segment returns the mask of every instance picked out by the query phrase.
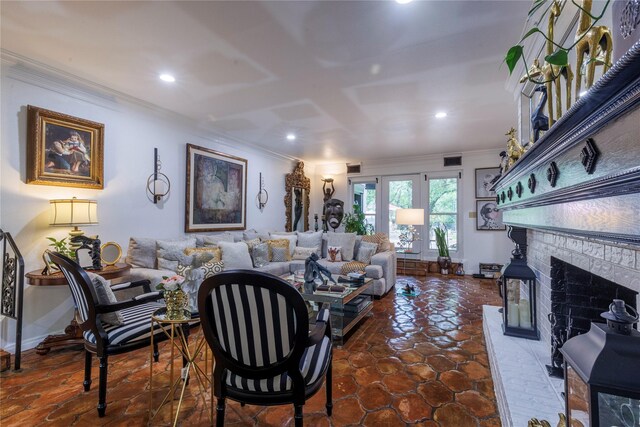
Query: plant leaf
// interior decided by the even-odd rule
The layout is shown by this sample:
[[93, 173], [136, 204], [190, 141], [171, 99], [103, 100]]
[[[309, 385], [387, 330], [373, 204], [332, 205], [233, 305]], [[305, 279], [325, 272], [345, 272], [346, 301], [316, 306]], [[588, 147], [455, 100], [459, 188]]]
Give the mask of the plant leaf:
[[536, 0], [534, 3], [534, 4], [528, 13], [528, 17], [531, 17], [540, 7], [545, 4], [547, 0]]
[[521, 45], [517, 45], [510, 48], [506, 55], [505, 60], [509, 69], [509, 73], [512, 73], [517, 63], [522, 56], [523, 52], [523, 48]]
[[544, 36], [544, 33], [537, 27], [533, 27], [521, 38], [520, 42], [521, 42], [533, 34], [538, 33], [542, 33]]
[[545, 61], [553, 65], [559, 66], [563, 66], [568, 64], [568, 51], [564, 49], [559, 49], [550, 55], [545, 56]]

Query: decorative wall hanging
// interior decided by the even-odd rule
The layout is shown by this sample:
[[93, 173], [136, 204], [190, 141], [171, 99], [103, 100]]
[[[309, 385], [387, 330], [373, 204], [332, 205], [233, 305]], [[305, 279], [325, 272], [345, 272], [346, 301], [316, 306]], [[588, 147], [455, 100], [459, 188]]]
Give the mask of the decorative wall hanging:
[[28, 127], [27, 144], [27, 184], [36, 184], [100, 189], [104, 188], [103, 167], [103, 148], [104, 128], [103, 124], [36, 107], [29, 105], [27, 123]]
[[506, 230], [506, 226], [502, 221], [502, 212], [497, 208], [497, 204], [493, 201], [481, 200], [477, 200], [476, 203], [477, 214], [476, 223], [476, 229], [481, 231], [494, 230]]
[[168, 194], [170, 190], [170, 180], [166, 175], [160, 172], [161, 166], [161, 162], [158, 155], [158, 149], [154, 147], [154, 172], [149, 177], [147, 181], [147, 191], [156, 205], [162, 198]]
[[256, 203], [260, 211], [262, 212], [268, 201], [268, 193], [266, 189], [264, 187], [264, 181], [261, 173], [260, 172], [259, 177], [259, 191], [256, 197]]
[[496, 194], [491, 188], [496, 179], [496, 177], [500, 176], [500, 170], [499, 166], [494, 168], [481, 168], [475, 169], [475, 195], [476, 199], [482, 199], [495, 198]]
[[287, 174], [285, 178], [285, 196], [284, 200], [285, 206], [285, 215], [286, 219], [285, 226], [285, 231], [289, 232], [294, 231], [305, 231], [309, 230], [309, 220], [308, 215], [310, 200], [310, 179], [304, 175], [304, 163], [300, 161], [295, 167], [292, 173]]
[[246, 194], [247, 160], [187, 143], [187, 158], [185, 232], [217, 231], [226, 230], [244, 230], [246, 226]]
[[326, 223], [327, 226], [332, 228], [334, 231], [339, 227], [342, 222], [344, 215], [344, 201], [337, 199], [330, 199], [324, 204]]

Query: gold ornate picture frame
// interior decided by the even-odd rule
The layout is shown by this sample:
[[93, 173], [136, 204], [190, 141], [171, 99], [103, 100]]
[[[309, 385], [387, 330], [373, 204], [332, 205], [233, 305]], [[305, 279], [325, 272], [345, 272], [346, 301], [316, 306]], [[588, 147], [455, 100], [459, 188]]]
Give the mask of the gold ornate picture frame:
[[247, 160], [191, 144], [187, 144], [185, 232], [202, 232], [246, 229]]
[[[292, 173], [286, 174], [285, 179], [285, 196], [284, 200], [285, 206], [285, 232], [300, 231], [305, 231], [309, 230], [309, 212], [310, 198], [309, 194], [311, 188], [310, 179], [305, 176], [304, 171], [304, 163], [300, 160], [296, 165]], [[297, 221], [301, 226], [301, 230], [295, 226]], [[300, 212], [296, 216], [296, 206]]]
[[27, 184], [35, 184], [100, 189], [104, 189], [104, 124], [99, 123], [29, 105], [27, 109], [28, 116], [27, 121], [28, 132], [27, 137]]

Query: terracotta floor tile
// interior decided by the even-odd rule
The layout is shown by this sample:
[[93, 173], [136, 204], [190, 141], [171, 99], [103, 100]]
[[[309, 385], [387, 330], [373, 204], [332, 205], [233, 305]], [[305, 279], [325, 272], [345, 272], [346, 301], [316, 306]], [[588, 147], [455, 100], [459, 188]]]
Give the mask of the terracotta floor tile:
[[[499, 423], [482, 327], [482, 304], [501, 305], [495, 286], [483, 286], [476, 279], [434, 275], [421, 280], [402, 277], [415, 283], [421, 294], [410, 299], [396, 294], [394, 290], [375, 303], [371, 315], [350, 333], [342, 348], [333, 347], [333, 417], [326, 417], [324, 386], [304, 407], [305, 424], [311, 426], [342, 426], [346, 425], [391, 426], [419, 425], [430, 427], [496, 427]], [[129, 427], [148, 424], [149, 388], [149, 350], [145, 349], [109, 358], [108, 406], [106, 418], [97, 419], [98, 363], [94, 358], [91, 391], [85, 394], [82, 389], [84, 353], [76, 349], [60, 349], [39, 357], [33, 349], [23, 353], [22, 372], [0, 372], [0, 425], [4, 427], [28, 425], [90, 427], [103, 425]], [[274, 426], [293, 425], [293, 405], [270, 407], [245, 405], [227, 400], [225, 426]], [[210, 406], [197, 399], [199, 393], [195, 381], [187, 389], [179, 420], [181, 425], [208, 426]], [[154, 404], [158, 405], [166, 390], [157, 388], [159, 383], [168, 381], [169, 347], [167, 342], [160, 344], [160, 362], [154, 365]], [[169, 409], [163, 409], [152, 425], [170, 425]], [[199, 338], [201, 332], [198, 328], [193, 335]]]

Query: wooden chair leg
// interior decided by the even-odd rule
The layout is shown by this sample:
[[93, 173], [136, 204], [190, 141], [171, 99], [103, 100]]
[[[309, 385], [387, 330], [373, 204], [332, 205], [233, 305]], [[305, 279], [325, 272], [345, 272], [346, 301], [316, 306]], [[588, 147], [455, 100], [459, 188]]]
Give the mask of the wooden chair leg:
[[327, 416], [331, 416], [332, 414], [332, 360], [330, 360], [325, 380], [326, 394], [326, 406]]
[[220, 397], [217, 401], [216, 414], [216, 426], [219, 427], [224, 427], [225, 404], [225, 399]]
[[108, 356], [99, 356], [99, 399], [97, 408], [99, 417], [104, 417], [106, 410], [107, 375], [108, 361]]
[[83, 384], [85, 392], [89, 391], [92, 382], [91, 378], [92, 360], [92, 353], [87, 350], [85, 350], [85, 365], [84, 380]]
[[295, 427], [303, 427], [303, 405], [294, 404], [294, 415]]

